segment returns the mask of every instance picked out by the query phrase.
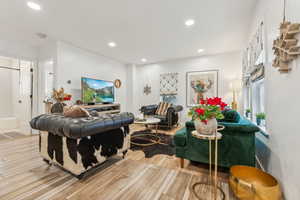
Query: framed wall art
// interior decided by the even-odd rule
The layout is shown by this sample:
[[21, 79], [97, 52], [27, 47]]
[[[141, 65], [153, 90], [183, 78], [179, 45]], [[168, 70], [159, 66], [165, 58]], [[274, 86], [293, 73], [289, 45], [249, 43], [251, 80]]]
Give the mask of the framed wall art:
[[168, 73], [164, 74], [160, 74], [160, 95], [177, 95], [178, 91], [178, 73]]
[[187, 72], [186, 75], [186, 103], [188, 107], [194, 106], [199, 104], [200, 100], [202, 99], [219, 96], [218, 95], [218, 75], [219, 71], [217, 70], [209, 70], [205, 71], [199, 71]]

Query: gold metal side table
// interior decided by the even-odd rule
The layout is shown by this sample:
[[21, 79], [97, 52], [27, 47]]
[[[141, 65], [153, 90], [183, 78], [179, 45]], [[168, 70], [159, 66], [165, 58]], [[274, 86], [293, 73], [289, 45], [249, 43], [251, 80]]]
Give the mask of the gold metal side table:
[[[196, 191], [196, 187], [200, 186], [205, 187], [209, 187], [209, 194], [207, 195], [202, 195], [206, 197], [206, 199], [212, 200], [217, 200], [219, 199], [224, 200], [225, 198], [225, 194], [223, 190], [219, 187], [217, 186], [218, 180], [217, 173], [218, 175], [218, 140], [222, 139], [222, 134], [217, 131], [222, 131], [225, 127], [219, 125], [217, 130], [214, 134], [210, 135], [201, 134], [196, 131], [192, 131], [192, 136], [202, 140], [208, 140], [209, 142], [209, 181], [205, 183], [206, 182], [198, 182], [194, 184], [193, 184], [192, 188], [195, 195], [198, 199], [203, 199], [205, 198], [199, 196]], [[215, 147], [214, 152], [215, 156], [213, 157], [215, 158], [214, 165], [214, 179], [213, 181], [212, 172], [212, 141], [216, 142], [215, 143]]]

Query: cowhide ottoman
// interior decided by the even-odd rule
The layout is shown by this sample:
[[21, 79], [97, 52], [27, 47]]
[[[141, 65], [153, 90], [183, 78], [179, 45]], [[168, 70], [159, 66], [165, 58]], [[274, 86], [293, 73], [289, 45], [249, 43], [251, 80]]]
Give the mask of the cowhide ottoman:
[[135, 117], [130, 113], [123, 113], [119, 114], [108, 114], [95, 117], [83, 118], [67, 118], [59, 114], [46, 114], [33, 118], [30, 123], [32, 128], [35, 129], [40, 130], [39, 141], [39, 150], [44, 160], [49, 163], [58, 165], [79, 178], [88, 170], [102, 163], [112, 156], [117, 155], [124, 156], [130, 147], [129, 124], [133, 123]]

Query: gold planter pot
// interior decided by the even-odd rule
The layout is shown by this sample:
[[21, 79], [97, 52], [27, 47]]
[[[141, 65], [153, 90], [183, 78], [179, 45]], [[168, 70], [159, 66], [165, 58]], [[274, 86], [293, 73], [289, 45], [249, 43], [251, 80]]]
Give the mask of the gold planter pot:
[[230, 168], [230, 174], [229, 183], [232, 190], [237, 197], [242, 200], [282, 200], [282, 194], [277, 180], [272, 176], [258, 169], [253, 167], [243, 166], [234, 166]]

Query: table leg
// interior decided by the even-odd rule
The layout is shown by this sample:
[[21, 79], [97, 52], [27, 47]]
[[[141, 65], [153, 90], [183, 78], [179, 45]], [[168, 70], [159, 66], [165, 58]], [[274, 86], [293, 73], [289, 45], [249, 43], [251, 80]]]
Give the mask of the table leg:
[[215, 143], [215, 174], [214, 189], [214, 194], [215, 192], [214, 199], [216, 200], [217, 198], [217, 180], [218, 176], [217, 178], [218, 163], [218, 141], [216, 138]]
[[[209, 141], [209, 180], [208, 184], [212, 184], [213, 183], [212, 178], [212, 154], [211, 143], [212, 143], [210, 139]], [[210, 190], [210, 198], [211, 198], [213, 194], [213, 190]]]
[[211, 147], [211, 140], [209, 140], [209, 182], [212, 183], [212, 172], [211, 174], [212, 170], [212, 162]]

